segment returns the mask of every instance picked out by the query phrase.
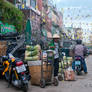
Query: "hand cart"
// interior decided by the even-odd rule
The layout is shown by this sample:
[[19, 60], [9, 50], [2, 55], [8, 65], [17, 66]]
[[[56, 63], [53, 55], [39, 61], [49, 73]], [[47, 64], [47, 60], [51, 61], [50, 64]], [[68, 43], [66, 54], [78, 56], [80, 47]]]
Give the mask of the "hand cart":
[[[42, 57], [41, 70], [41, 75], [40, 86], [41, 88], [45, 88], [46, 84], [55, 84], [53, 85], [58, 86], [58, 81], [55, 77], [54, 79], [54, 54], [53, 50], [48, 50], [46, 51], [47, 55], [47, 60], [44, 60]], [[51, 74], [50, 78], [48, 74], [48, 76], [45, 80], [44, 75], [44, 73], [51, 73]], [[43, 67], [44, 63], [43, 65], [44, 61], [46, 64], [46, 69], [45, 71]], [[51, 70], [48, 69], [49, 65], [51, 66]], [[42, 56], [42, 55], [41, 54], [41, 56]]]

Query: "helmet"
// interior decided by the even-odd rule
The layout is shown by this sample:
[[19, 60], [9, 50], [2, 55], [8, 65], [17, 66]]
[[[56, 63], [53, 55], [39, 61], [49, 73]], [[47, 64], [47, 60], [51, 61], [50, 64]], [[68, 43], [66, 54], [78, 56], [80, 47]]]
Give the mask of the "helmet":
[[82, 40], [78, 39], [77, 41], [76, 39], [77, 44], [82, 44]]
[[55, 34], [54, 33], [53, 38], [59, 39], [61, 37], [57, 34]]

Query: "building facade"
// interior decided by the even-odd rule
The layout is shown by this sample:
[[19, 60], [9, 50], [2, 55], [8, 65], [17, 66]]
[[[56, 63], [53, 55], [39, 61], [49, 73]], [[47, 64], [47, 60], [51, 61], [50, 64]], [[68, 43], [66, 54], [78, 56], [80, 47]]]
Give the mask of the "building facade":
[[[25, 20], [27, 20], [29, 18], [31, 22], [32, 28], [32, 39], [34, 39], [34, 40], [39, 42], [40, 40], [44, 38], [45, 41], [45, 39], [42, 35], [42, 33], [45, 33], [45, 36], [47, 35], [48, 38], [48, 31], [50, 35], [56, 33], [58, 33], [59, 34], [62, 28], [62, 24], [63, 24], [62, 20], [63, 18], [61, 13], [57, 11], [57, 9], [52, 7], [51, 5], [49, 8], [48, 4], [48, 0], [7, 0], [9, 1], [14, 4], [15, 4], [16, 7], [23, 11], [23, 12], [25, 16]], [[43, 24], [43, 25], [40, 24], [44, 23]], [[44, 31], [45, 28], [45, 32]]]

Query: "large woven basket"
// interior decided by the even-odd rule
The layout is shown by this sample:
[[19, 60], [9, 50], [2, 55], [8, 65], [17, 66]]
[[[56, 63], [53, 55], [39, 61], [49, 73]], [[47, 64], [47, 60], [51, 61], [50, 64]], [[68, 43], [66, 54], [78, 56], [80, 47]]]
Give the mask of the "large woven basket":
[[0, 41], [0, 45], [6, 45], [7, 43], [7, 41]]
[[2, 56], [6, 55], [7, 47], [7, 42], [5, 41], [0, 41], [0, 56]]
[[[31, 84], [34, 85], [40, 85], [41, 75], [41, 65], [36, 65], [34, 66], [29, 66], [29, 69], [31, 77]], [[44, 75], [43, 73], [44, 77], [45, 80], [49, 79], [50, 81], [51, 77], [51, 72], [44, 72]], [[50, 70], [52, 69], [50, 65], [47, 67], [45, 63], [43, 66], [43, 70], [46, 71], [47, 71], [48, 68], [48, 71], [52, 71]], [[34, 60], [34, 62], [35, 62], [35, 61]]]

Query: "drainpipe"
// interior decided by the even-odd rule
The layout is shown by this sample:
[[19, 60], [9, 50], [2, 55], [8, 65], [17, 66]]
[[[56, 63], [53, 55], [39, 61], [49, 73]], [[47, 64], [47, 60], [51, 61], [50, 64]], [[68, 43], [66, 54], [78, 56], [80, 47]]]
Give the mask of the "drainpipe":
[[16, 0], [15, 0], [14, 4], [16, 5]]

